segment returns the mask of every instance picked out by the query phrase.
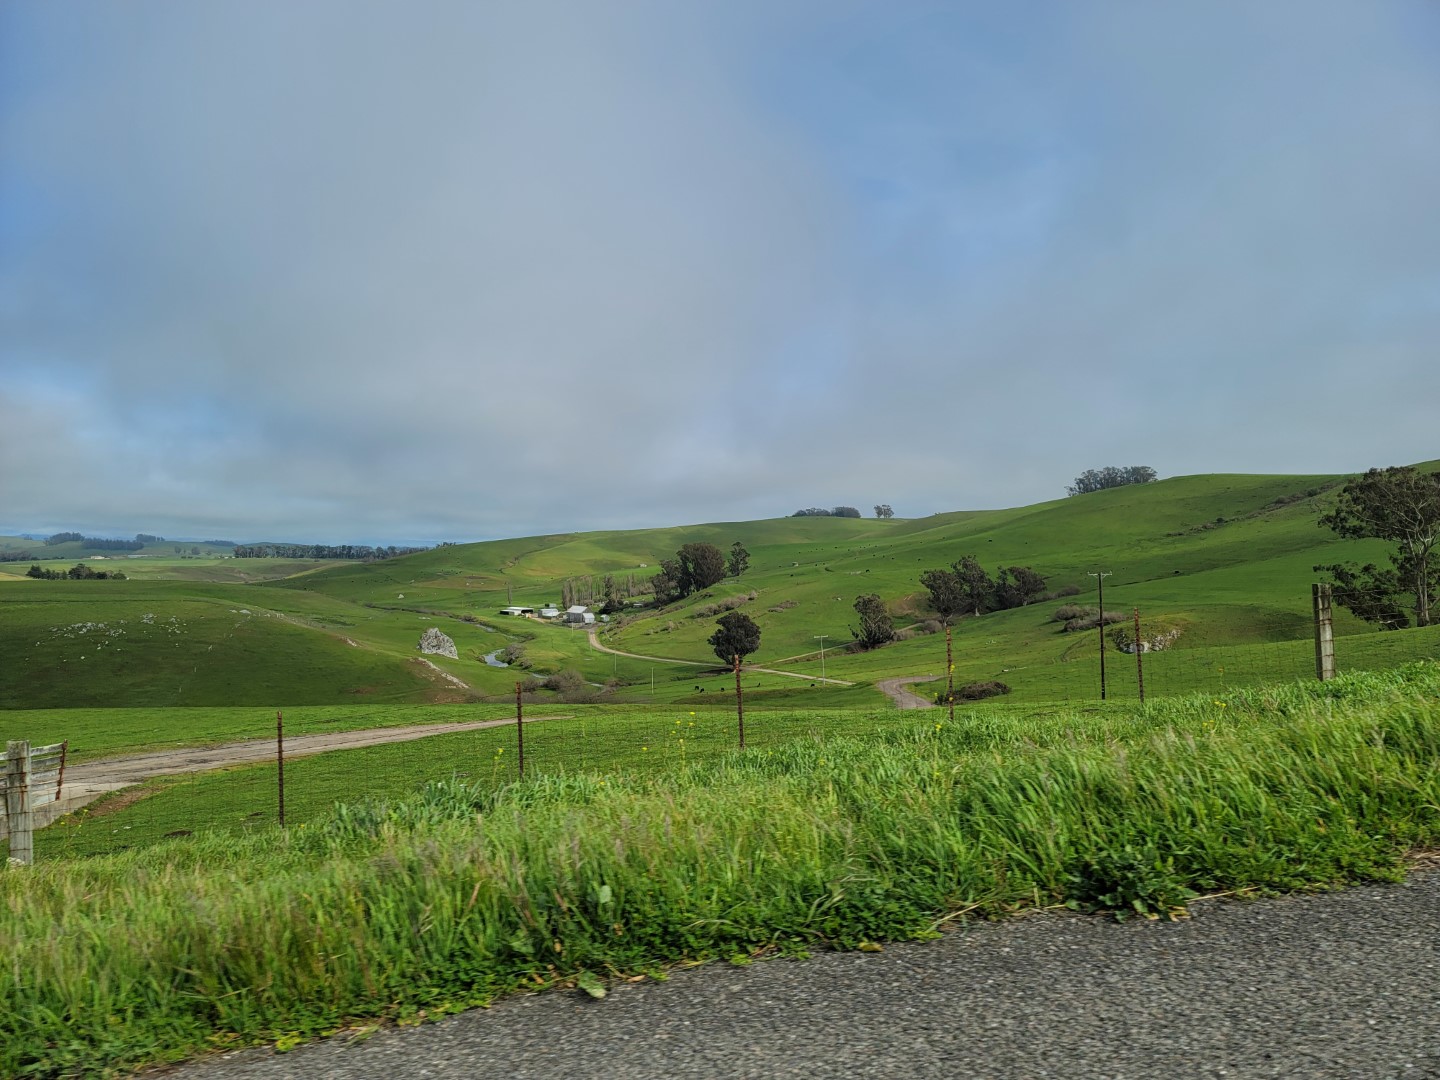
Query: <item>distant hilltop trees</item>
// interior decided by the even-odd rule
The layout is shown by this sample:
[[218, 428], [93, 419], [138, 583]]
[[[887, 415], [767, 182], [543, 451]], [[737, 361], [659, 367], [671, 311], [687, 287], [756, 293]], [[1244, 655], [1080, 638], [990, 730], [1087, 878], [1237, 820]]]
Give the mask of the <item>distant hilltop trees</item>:
[[27, 572], [27, 577], [48, 580], [127, 580], [127, 575], [120, 571], [97, 571], [82, 563], [78, 563], [66, 572], [44, 568], [34, 563]]
[[797, 517], [828, 516], [832, 517], [853, 518], [861, 517], [860, 511], [856, 507], [846, 506], [838, 506], [828, 509], [814, 507], [797, 511], [792, 516]]
[[262, 558], [327, 559], [375, 561], [429, 550], [423, 547], [413, 547], [349, 545], [313, 545], [265, 543], [266, 544], [237, 545], [232, 554], [237, 558]]
[[85, 549], [103, 550], [134, 551], [145, 547], [145, 541], [138, 538], [133, 540], [108, 539], [87, 537], [77, 532], [59, 532], [48, 537], [43, 541], [46, 546], [54, 546], [71, 542], [80, 542]]
[[1148, 466], [1133, 466], [1125, 467], [1107, 466], [1100, 469], [1090, 469], [1078, 476], [1073, 485], [1066, 488], [1067, 495], [1075, 496], [1109, 488], [1154, 482], [1158, 479], [1156, 471]]

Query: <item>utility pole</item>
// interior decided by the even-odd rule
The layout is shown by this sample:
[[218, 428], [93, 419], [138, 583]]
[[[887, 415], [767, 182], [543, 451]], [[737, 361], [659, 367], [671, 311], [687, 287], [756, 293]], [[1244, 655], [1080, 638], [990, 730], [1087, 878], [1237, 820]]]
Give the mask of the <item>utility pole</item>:
[[1099, 615], [1097, 620], [1099, 635], [1100, 663], [1100, 697], [1102, 701], [1106, 699], [1105, 647], [1104, 628], [1103, 583], [1104, 577], [1111, 576], [1111, 572], [1088, 572], [1088, 576], [1097, 577]]
[[824, 641], [829, 635], [822, 634], [814, 636], [820, 641], [820, 658], [822, 670], [821, 676], [823, 681], [825, 677], [824, 646]]

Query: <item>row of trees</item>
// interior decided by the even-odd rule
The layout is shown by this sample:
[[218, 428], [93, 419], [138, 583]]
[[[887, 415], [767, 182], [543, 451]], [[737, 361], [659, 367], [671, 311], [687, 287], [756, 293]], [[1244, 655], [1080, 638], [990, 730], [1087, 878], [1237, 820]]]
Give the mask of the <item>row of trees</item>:
[[836, 506], [830, 509], [813, 507], [797, 511], [791, 516], [798, 517], [831, 517], [858, 518], [862, 516], [857, 508], [850, 506]]
[[566, 579], [561, 582], [561, 606], [566, 608], [578, 605], [592, 606], [599, 602], [601, 614], [610, 614], [623, 609], [625, 600], [643, 594], [642, 586], [634, 573], [622, 576], [607, 573], [600, 581], [593, 576]]
[[1125, 467], [1107, 466], [1100, 469], [1087, 470], [1075, 479], [1074, 484], [1066, 488], [1067, 495], [1074, 496], [1116, 487], [1154, 482], [1158, 479], [1156, 471], [1148, 466], [1131, 466]]
[[86, 537], [78, 532], [59, 532], [43, 539], [46, 546], [55, 546], [66, 543], [80, 542], [86, 549], [135, 551], [145, 547], [145, 541], [138, 537], [134, 540], [127, 540]]
[[920, 581], [929, 594], [932, 607], [944, 622], [965, 615], [977, 615], [1024, 606], [1045, 596], [1045, 579], [1030, 567], [1012, 566], [1000, 569], [993, 579], [973, 555], [967, 555], [947, 568], [928, 570], [922, 573]]
[[33, 563], [27, 572], [28, 577], [39, 579], [54, 580], [64, 579], [77, 580], [128, 580], [127, 575], [119, 571], [97, 571], [83, 563], [78, 563], [67, 571], [52, 570]]
[[266, 543], [247, 545], [237, 545], [232, 552], [235, 558], [282, 558], [323, 560], [334, 559], [371, 561], [391, 558], [428, 550], [423, 547], [379, 546], [357, 545], [316, 545]]

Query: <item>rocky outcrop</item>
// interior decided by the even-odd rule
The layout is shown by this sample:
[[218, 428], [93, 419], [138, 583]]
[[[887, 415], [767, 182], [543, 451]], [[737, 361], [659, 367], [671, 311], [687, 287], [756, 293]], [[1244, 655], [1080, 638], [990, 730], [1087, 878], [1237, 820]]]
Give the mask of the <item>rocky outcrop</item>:
[[431, 655], [440, 655], [455, 659], [459, 659], [455, 641], [435, 627], [426, 630], [422, 636], [417, 647], [423, 653]]

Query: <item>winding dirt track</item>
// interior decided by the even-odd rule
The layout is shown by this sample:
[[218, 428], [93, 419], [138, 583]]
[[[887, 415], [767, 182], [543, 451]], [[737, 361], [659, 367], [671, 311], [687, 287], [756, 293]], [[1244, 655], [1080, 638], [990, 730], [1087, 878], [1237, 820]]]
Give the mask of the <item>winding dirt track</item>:
[[[671, 658], [650, 656], [613, 649], [601, 643], [595, 630], [591, 628], [588, 633], [591, 646], [598, 651], [618, 656], [655, 662], [705, 668], [715, 668], [715, 664]], [[742, 665], [742, 671], [757, 672], [827, 684], [847, 687], [856, 685], [849, 681], [810, 675], [751, 665]]]
[[899, 709], [914, 709], [934, 707], [934, 702], [907, 689], [912, 684], [934, 681], [939, 677], [935, 675], [916, 676], [890, 678], [877, 681], [876, 687], [897, 704]]

